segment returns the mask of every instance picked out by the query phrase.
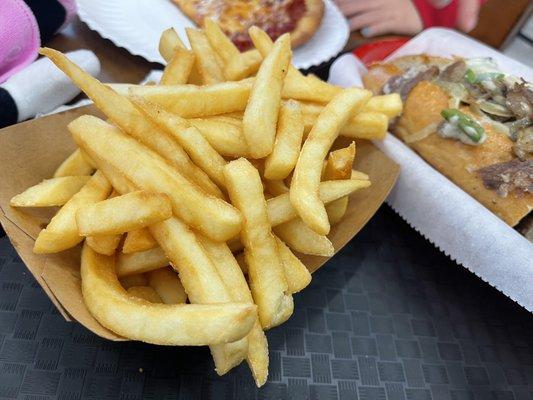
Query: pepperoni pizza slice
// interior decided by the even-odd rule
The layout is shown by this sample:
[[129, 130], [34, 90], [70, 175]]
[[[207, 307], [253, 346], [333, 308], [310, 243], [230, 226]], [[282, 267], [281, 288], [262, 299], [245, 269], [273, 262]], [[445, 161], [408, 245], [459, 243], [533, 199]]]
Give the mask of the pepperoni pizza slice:
[[243, 51], [253, 47], [251, 40], [248, 34], [248, 28], [255, 25], [267, 32], [273, 40], [290, 31], [293, 48], [305, 43], [312, 37], [320, 25], [324, 11], [324, 5], [322, 0], [173, 0], [187, 16], [197, 24], [203, 27], [203, 22], [207, 17], [217, 22], [239, 49]]

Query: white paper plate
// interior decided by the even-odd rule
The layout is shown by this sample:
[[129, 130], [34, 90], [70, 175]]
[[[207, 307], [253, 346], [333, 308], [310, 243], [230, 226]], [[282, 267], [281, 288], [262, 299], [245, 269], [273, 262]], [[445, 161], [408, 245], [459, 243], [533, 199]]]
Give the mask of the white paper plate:
[[[134, 55], [138, 55], [152, 62], [165, 63], [157, 50], [159, 38], [162, 31], [170, 27], [174, 27], [181, 38], [187, 43], [185, 28], [195, 26], [170, 0], [77, 0], [79, 17], [92, 29], [96, 31], [103, 37], [110, 40], [116, 45], [124, 48]], [[305, 69], [329, 60], [342, 51], [348, 39], [349, 33], [348, 25], [340, 10], [329, 0], [324, 0], [325, 6], [325, 12], [321, 25], [311, 40], [295, 50], [293, 62], [296, 67]]]

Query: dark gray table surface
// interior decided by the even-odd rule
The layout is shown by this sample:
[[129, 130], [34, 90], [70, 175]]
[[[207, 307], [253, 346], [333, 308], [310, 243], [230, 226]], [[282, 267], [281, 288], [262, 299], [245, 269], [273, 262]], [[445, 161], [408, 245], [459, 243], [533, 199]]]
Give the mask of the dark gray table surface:
[[268, 384], [257, 391], [245, 364], [221, 378], [215, 375], [208, 349], [160, 347], [133, 342], [117, 343], [102, 340], [76, 323], [65, 322], [26, 269], [5, 237], [0, 242], [0, 397], [33, 400], [58, 399], [319, 399], [402, 400], [533, 399], [533, 320], [530, 314], [439, 252], [385, 205], [358, 236], [315, 275], [309, 288], [297, 295], [294, 315], [287, 323], [268, 332], [270, 351], [270, 371]]

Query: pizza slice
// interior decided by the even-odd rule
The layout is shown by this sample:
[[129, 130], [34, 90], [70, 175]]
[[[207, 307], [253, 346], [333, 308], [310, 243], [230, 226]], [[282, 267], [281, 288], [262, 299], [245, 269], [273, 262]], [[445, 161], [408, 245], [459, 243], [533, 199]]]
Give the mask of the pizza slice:
[[232, 41], [242, 51], [247, 50], [253, 47], [248, 31], [251, 26], [257, 26], [268, 33], [271, 38], [275, 40], [284, 33], [290, 32], [293, 49], [307, 42], [314, 34], [320, 25], [324, 11], [323, 0], [173, 0], [188, 17], [199, 26], [203, 27], [203, 22], [207, 17], [217, 22]]

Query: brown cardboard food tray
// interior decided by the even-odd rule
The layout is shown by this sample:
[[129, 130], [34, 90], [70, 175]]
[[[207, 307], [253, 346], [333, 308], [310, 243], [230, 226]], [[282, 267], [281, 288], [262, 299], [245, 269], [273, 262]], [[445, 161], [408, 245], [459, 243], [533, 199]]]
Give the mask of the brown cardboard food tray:
[[[50, 209], [16, 209], [9, 205], [10, 198], [46, 178], [50, 178], [63, 160], [76, 148], [66, 128], [67, 124], [78, 116], [85, 114], [102, 115], [92, 106], [80, 108], [22, 123], [0, 130], [0, 222], [16, 250], [37, 281], [64, 317], [68, 320], [76, 320], [97, 335], [113, 340], [124, 340], [98, 323], [91, 315], [83, 302], [79, 269], [80, 247], [56, 254], [44, 255], [33, 254], [32, 249], [39, 231], [45, 226], [55, 211]], [[333, 227], [329, 236], [337, 252], [352, 239], [374, 214], [384, 201], [396, 181], [399, 171], [399, 166], [370, 142], [360, 141], [357, 145], [357, 154], [354, 168], [366, 173], [370, 176], [372, 184], [369, 188], [351, 194], [348, 210], [342, 221]], [[312, 273], [323, 265], [329, 258], [297, 254]], [[349, 140], [341, 138], [336, 142], [336, 147], [348, 144]]]

